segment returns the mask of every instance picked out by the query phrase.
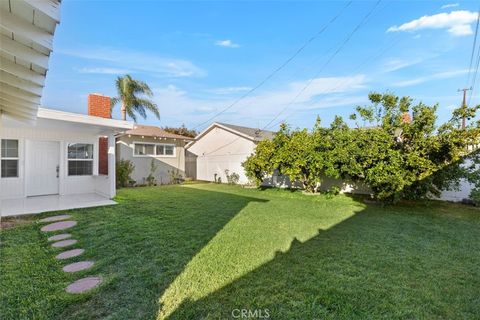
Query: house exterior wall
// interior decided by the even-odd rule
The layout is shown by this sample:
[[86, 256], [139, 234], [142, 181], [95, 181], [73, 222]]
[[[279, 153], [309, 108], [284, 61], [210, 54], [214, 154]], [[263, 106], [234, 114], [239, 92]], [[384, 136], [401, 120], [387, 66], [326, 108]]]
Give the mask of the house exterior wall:
[[[146, 178], [150, 173], [151, 163], [153, 159], [156, 166], [157, 164], [157, 169], [154, 174], [157, 184], [167, 184], [171, 183], [171, 172], [176, 171], [183, 177], [185, 177], [185, 144], [187, 143], [180, 139], [155, 139], [151, 137], [132, 136], [131, 137], [125, 136], [117, 137], [116, 148], [116, 152], [117, 160], [123, 159], [131, 161], [135, 167], [131, 177], [138, 184], [146, 184]], [[175, 144], [175, 156], [154, 156], [150, 155], [146, 156], [134, 156], [134, 142], [142, 143], [163, 144]]]
[[223, 183], [228, 181], [224, 170], [229, 170], [229, 173], [236, 173], [240, 175], [239, 183], [244, 184], [248, 183], [248, 179], [245, 174], [244, 168], [241, 165], [254, 150], [255, 146], [254, 142], [248, 139], [228, 131], [222, 128], [215, 127], [194, 143], [188, 150], [197, 156], [196, 179], [204, 181], [215, 181], [215, 177], [220, 178]]
[[[19, 141], [19, 176], [14, 178], [0, 178], [0, 198], [4, 199], [21, 198], [26, 197], [26, 141], [52, 141], [59, 142], [60, 149], [59, 170], [59, 195], [65, 195], [87, 193], [97, 193], [111, 197], [113, 196], [108, 188], [110, 181], [108, 176], [98, 176], [98, 134], [87, 130], [75, 129], [78, 127], [66, 125], [59, 126], [60, 121], [49, 120], [38, 118], [37, 125], [17, 124], [13, 126], [4, 124], [1, 139], [15, 139]], [[94, 148], [93, 169], [93, 175], [89, 176], [68, 176], [67, 151], [68, 143], [86, 143], [93, 144]]]

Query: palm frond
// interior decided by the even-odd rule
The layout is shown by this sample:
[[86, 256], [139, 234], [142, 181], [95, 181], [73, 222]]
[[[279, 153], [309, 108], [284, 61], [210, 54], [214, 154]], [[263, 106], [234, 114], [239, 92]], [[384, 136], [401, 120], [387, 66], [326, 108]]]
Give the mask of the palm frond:
[[137, 103], [142, 106], [146, 109], [153, 113], [156, 117], [158, 119], [160, 119], [160, 114], [158, 108], [158, 106], [153, 102], [147, 99], [145, 99], [139, 98], [138, 100], [137, 98]]

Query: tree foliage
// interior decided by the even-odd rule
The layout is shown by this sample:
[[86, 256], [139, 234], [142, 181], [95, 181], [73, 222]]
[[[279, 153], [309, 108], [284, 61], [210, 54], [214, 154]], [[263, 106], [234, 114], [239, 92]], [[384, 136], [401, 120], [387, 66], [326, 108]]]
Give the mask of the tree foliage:
[[[342, 118], [337, 116], [329, 127], [322, 127], [319, 118], [313, 130], [300, 129], [292, 130], [284, 123], [272, 141], [260, 141], [255, 152], [244, 163], [247, 175], [259, 183], [267, 176], [277, 170], [294, 181], [299, 181], [307, 191], [316, 192], [323, 177], [337, 178], [367, 185], [376, 199], [393, 202], [402, 198], [424, 198], [433, 195], [439, 195], [441, 191], [458, 187], [461, 177], [473, 176], [473, 171], [461, 166], [471, 146], [479, 143], [480, 132], [478, 123], [471, 124], [466, 128], [460, 128], [459, 121], [464, 114], [456, 110], [449, 122], [436, 127], [438, 105], [429, 106], [421, 103], [412, 106], [412, 99], [408, 97], [401, 98], [390, 93], [381, 94], [373, 92], [369, 95], [370, 105], [357, 107], [355, 113], [348, 118], [356, 125], [351, 129]], [[468, 108], [468, 116], [473, 119], [478, 108]]]
[[168, 132], [171, 133], [180, 135], [188, 137], [195, 138], [197, 134], [198, 134], [196, 130], [192, 129], [188, 129], [183, 123], [180, 127], [164, 127], [163, 129]]

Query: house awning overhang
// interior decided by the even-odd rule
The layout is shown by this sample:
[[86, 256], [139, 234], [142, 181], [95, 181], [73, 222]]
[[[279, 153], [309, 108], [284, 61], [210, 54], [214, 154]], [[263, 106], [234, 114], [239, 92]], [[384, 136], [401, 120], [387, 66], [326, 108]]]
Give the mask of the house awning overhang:
[[54, 0], [6, 0], [0, 2], [0, 113], [4, 114], [22, 121], [32, 122], [36, 119], [49, 62], [49, 58], [53, 48], [53, 38], [56, 27], [60, 20], [60, 1]]

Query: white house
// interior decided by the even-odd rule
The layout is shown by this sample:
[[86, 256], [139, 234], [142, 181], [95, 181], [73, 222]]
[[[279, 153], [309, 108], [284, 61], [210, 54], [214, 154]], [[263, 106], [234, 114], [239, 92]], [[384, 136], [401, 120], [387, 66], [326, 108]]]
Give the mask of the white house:
[[240, 177], [239, 184], [246, 184], [248, 181], [241, 163], [245, 161], [248, 156], [254, 152], [255, 147], [259, 141], [266, 139], [273, 139], [274, 132], [223, 123], [214, 123], [197, 136], [193, 142], [186, 146], [187, 151], [187, 166], [192, 163], [196, 165], [196, 169], [186, 170], [197, 173], [192, 178], [205, 181], [214, 181], [219, 178], [223, 183], [227, 181], [225, 170], [229, 170], [229, 174], [238, 173]]
[[[98, 117], [39, 108], [56, 26], [60, 20], [60, 1], [52, 0], [8, 0], [0, 2], [0, 185], [0, 217], [4, 216], [100, 205], [114, 203], [110, 200], [115, 194], [115, 134], [133, 127], [131, 123]], [[108, 152], [102, 153], [101, 145], [108, 145]], [[99, 167], [108, 169], [103, 172]]]
[[[34, 125], [4, 115], [1, 137], [0, 194], [2, 201], [1, 216], [31, 213], [36, 213], [44, 211], [112, 204], [111, 198], [115, 197], [115, 134], [129, 129], [133, 126], [130, 122], [40, 108]], [[107, 172], [99, 172], [101, 151], [100, 138], [106, 139], [108, 144]]]

